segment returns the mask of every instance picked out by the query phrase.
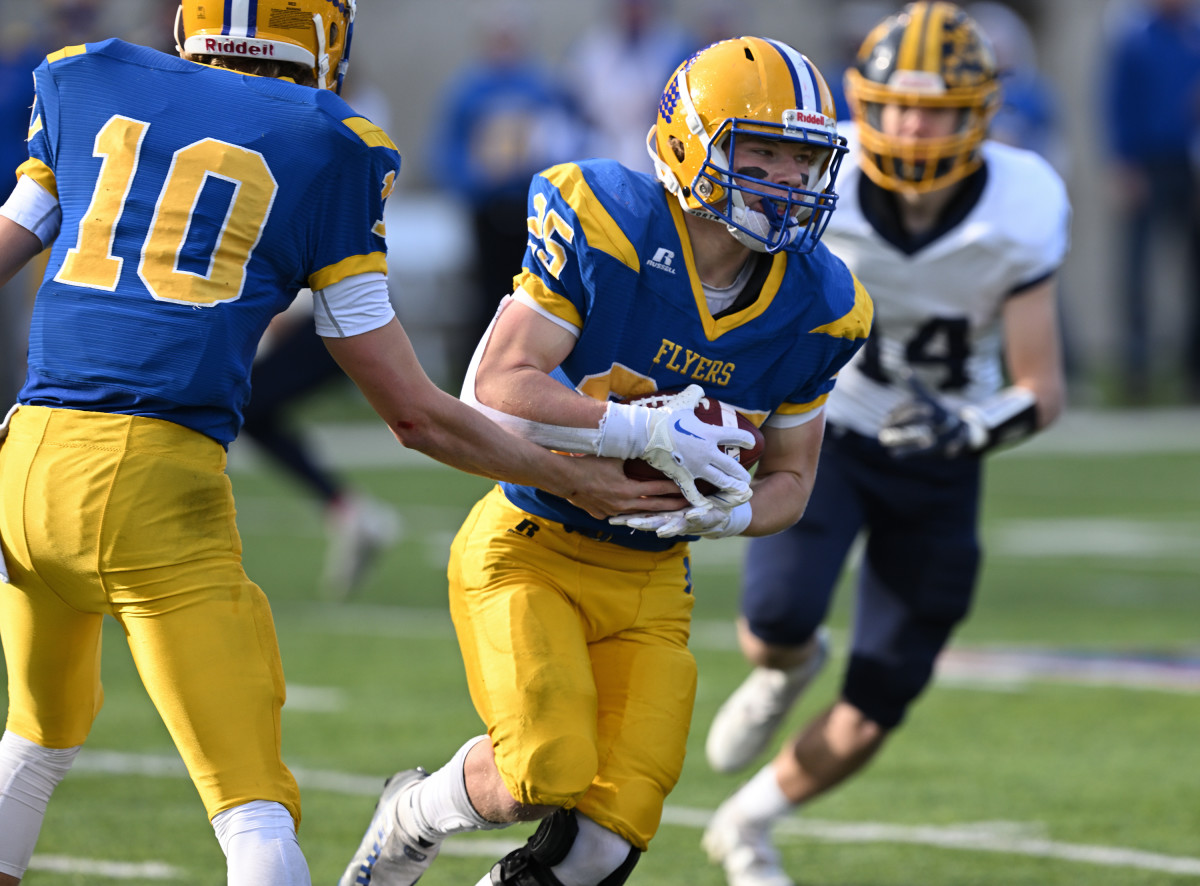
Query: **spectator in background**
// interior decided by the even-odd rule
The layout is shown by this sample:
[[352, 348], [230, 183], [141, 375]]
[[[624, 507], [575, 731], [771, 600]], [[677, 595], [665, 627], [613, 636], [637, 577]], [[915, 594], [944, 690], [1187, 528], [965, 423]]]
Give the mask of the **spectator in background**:
[[568, 93], [557, 85], [551, 71], [533, 56], [529, 48], [530, 22], [524, 8], [513, 3], [490, 8], [480, 30], [478, 61], [460, 71], [447, 88], [429, 157], [436, 184], [459, 197], [470, 209], [475, 248], [476, 289], [463, 322], [462, 348], [455, 357], [457, 373], [464, 373], [472, 351], [491, 320], [502, 297], [511, 293], [527, 237], [526, 193], [533, 174], [579, 153], [582, 145], [582, 123]]
[[1122, 249], [1123, 300], [1119, 323], [1124, 335], [1124, 396], [1134, 404], [1146, 403], [1151, 394], [1150, 296], [1150, 256], [1159, 236], [1176, 232], [1183, 240], [1188, 258], [1184, 372], [1185, 394], [1191, 401], [1200, 401], [1200, 208], [1197, 195], [1196, 154], [1200, 131], [1200, 16], [1193, 0], [1145, 0], [1127, 11], [1115, 22], [1108, 54], [1104, 58], [1104, 126], [1115, 167], [1109, 180], [1116, 186]]
[[616, 160], [630, 169], [653, 172], [646, 150], [646, 133], [654, 121], [654, 109], [663, 85], [677, 65], [700, 46], [700, 40], [667, 14], [664, 0], [610, 0], [611, 20], [587, 29], [572, 45], [566, 58], [563, 74], [588, 123], [590, 136], [583, 155]]

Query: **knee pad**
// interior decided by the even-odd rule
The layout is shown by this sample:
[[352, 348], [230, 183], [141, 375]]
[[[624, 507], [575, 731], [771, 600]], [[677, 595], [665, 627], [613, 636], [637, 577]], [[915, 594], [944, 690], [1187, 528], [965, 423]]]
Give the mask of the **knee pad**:
[[[505, 856], [492, 868], [491, 879], [493, 886], [623, 886], [642, 854], [621, 838], [572, 810], [558, 810], [543, 821], [525, 845]], [[618, 843], [629, 849], [616, 867], [598, 858], [573, 858], [567, 866], [568, 856], [578, 856], [581, 851], [589, 855], [607, 855]], [[568, 876], [569, 882], [560, 879], [553, 869], [560, 866], [570, 869], [573, 874], [578, 868], [586, 871], [587, 882], [581, 882], [578, 876]], [[612, 838], [603, 842], [590, 835], [599, 831]], [[597, 866], [608, 872], [600, 879], [593, 873]], [[580, 840], [581, 824], [584, 835]]]
[[871, 720], [887, 730], [894, 730], [904, 721], [908, 708], [928, 684], [932, 674], [931, 665], [920, 662], [908, 662], [899, 667], [890, 667], [873, 660], [852, 655], [845, 677], [842, 696]]
[[[527, 797], [516, 796], [524, 801], [539, 805], [571, 807], [590, 787], [599, 765], [596, 748], [592, 742], [583, 736], [566, 734], [542, 739], [535, 738], [529, 743], [521, 770], [507, 773], [514, 775], [527, 792]], [[505, 760], [510, 764], [517, 761]]]

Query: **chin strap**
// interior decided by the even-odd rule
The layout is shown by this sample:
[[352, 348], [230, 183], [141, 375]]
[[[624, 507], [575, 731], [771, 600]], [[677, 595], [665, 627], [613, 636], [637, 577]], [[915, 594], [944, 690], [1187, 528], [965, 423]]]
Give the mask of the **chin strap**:
[[176, 42], [175, 47], [176, 51], [181, 54], [184, 52], [181, 39], [182, 31], [182, 22], [183, 6], [181, 2], [177, 9], [173, 31], [173, 35]]
[[[733, 191], [735, 205], [731, 213], [731, 217], [735, 224], [726, 224], [727, 230], [737, 241], [753, 251], [763, 253], [773, 253], [784, 249], [793, 243], [800, 234], [801, 228], [797, 225], [789, 225], [786, 229], [787, 236], [773, 248], [753, 235], [757, 234], [766, 239], [773, 239], [775, 232], [770, 221], [764, 213], [746, 208], [739, 192]], [[738, 229], [737, 224], [750, 231]]]
[[328, 79], [330, 68], [330, 63], [325, 41], [325, 35], [322, 16], [318, 13], [313, 13], [313, 20], [316, 33], [317, 53], [315, 70], [317, 74], [318, 88], [328, 89]]

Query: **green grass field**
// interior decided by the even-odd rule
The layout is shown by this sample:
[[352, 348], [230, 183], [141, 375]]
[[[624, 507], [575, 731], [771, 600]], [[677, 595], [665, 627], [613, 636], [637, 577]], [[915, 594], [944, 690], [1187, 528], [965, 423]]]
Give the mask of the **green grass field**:
[[[1137, 443], [1161, 439], [1146, 413], [1129, 413], [1131, 452], [1094, 446], [1121, 421], [1070, 426], [990, 464], [985, 522], [986, 566], [975, 611], [958, 636], [945, 671], [877, 762], [859, 778], [785, 822], [778, 835], [788, 868], [802, 886], [1159, 886], [1200, 884], [1200, 433], [1200, 415], [1184, 416], [1182, 444], [1151, 453]], [[416, 764], [435, 769], [480, 725], [470, 706], [445, 605], [444, 569], [449, 541], [465, 511], [488, 483], [397, 454], [394, 467], [351, 466], [359, 484], [400, 509], [407, 529], [358, 597], [340, 605], [323, 600], [315, 584], [324, 548], [316, 509], [272, 470], [234, 470], [248, 571], [273, 601], [289, 686], [284, 718], [284, 753], [305, 796], [302, 841], [316, 883], [334, 884], [361, 834], [383, 776]], [[55, 793], [27, 882], [31, 886], [115, 883], [223, 884], [224, 861], [193, 788], [137, 678], [118, 627], [110, 621], [105, 635], [105, 706], [77, 766]], [[732, 632], [741, 542], [707, 541], [694, 547], [697, 606], [693, 645], [701, 669], [698, 700], [685, 775], [669, 800], [663, 826], [631, 882], [722, 886], [724, 879], [703, 857], [697, 844], [704, 819], [740, 780], [711, 773], [702, 758], [703, 737], [715, 708], [746, 674]], [[472, 886], [497, 856], [529, 832], [516, 829], [450, 841], [421, 886]], [[843, 664], [839, 654], [790, 720], [792, 727], [831, 699]], [[850, 595], [844, 592], [832, 622], [840, 652], [850, 616]]]

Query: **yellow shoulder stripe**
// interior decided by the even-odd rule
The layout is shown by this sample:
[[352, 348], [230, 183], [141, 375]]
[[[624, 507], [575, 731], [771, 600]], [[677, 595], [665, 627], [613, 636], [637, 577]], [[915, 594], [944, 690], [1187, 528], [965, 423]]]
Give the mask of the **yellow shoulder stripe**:
[[615, 221], [605, 210], [584, 178], [581, 170], [577, 164], [562, 164], [545, 171], [542, 175], [555, 186], [575, 212], [589, 245], [615, 258], [635, 271], [640, 270], [640, 262], [636, 250]]
[[23, 175], [28, 176], [36, 182], [57, 199], [58, 195], [55, 173], [45, 163], [38, 159], [31, 157], [16, 168], [16, 175], [18, 179]]
[[566, 298], [550, 289], [539, 276], [527, 270], [523, 270], [514, 280], [515, 289], [519, 289], [535, 302], [541, 309], [578, 329], [582, 329], [583, 319], [576, 307]]
[[380, 252], [368, 253], [370, 254], [352, 256], [321, 269], [309, 276], [309, 287], [315, 292], [349, 277], [363, 273], [372, 272], [387, 273], [386, 253]]
[[86, 54], [87, 50], [86, 45], [82, 44], [78, 45], [68, 46], [62, 49], [52, 53], [47, 56], [48, 63], [52, 64], [65, 58], [79, 55]]
[[828, 324], [815, 328], [812, 332], [829, 334], [836, 337], [854, 340], [866, 339], [870, 332], [873, 319], [873, 302], [868, 294], [857, 278], [853, 276], [855, 295], [854, 305], [849, 313]]
[[397, 150], [395, 145], [386, 132], [365, 118], [361, 117], [352, 117], [342, 120], [343, 124], [357, 134], [364, 143], [371, 147], [385, 147]]

